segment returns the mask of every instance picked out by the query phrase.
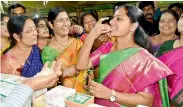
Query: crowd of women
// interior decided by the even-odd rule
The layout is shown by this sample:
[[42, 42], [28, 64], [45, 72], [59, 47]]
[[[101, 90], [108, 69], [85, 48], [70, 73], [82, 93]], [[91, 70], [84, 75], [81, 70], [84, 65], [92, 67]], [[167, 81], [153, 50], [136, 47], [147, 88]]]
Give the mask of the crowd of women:
[[[183, 73], [182, 69], [183, 63], [183, 13], [179, 15], [172, 9], [168, 9], [162, 12], [159, 21], [159, 34], [152, 36], [147, 34], [143, 27], [144, 12], [136, 6], [133, 6], [122, 3], [118, 3], [113, 7], [114, 12], [112, 17], [110, 16], [102, 18], [98, 20], [98, 15], [96, 11], [92, 10], [83, 13], [80, 18], [81, 25], [77, 25], [73, 24], [68, 15], [67, 11], [61, 7], [55, 7], [49, 10], [47, 21], [45, 18], [39, 18], [33, 19], [21, 14], [16, 16], [15, 7], [11, 10], [15, 9], [9, 15], [1, 14], [1, 73], [17, 75], [30, 78], [34, 76], [41, 71], [43, 65], [47, 62], [51, 63], [57, 60], [61, 60], [61, 70], [62, 74], [59, 78], [57, 85], [61, 85], [72, 88], [75, 88], [77, 92], [93, 95], [95, 98], [95, 103], [109, 107], [133, 106], [140, 105], [159, 107], [168, 107], [172, 106], [179, 107], [183, 106]], [[25, 14], [25, 8], [23, 8], [24, 12]]]

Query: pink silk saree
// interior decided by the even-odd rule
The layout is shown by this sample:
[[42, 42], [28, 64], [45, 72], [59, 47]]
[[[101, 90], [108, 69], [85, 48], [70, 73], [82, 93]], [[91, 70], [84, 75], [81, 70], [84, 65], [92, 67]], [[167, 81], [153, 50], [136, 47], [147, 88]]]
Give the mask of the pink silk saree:
[[[112, 43], [109, 42], [104, 45], [103, 45], [90, 55], [90, 59], [92, 60], [93, 66], [95, 66], [99, 64], [99, 77], [96, 81], [106, 86], [111, 89], [113, 89], [118, 92], [126, 93], [130, 93], [145, 92], [150, 93], [154, 95], [154, 102], [153, 107], [162, 107], [161, 99], [159, 94], [159, 90], [157, 82], [161, 79], [164, 78], [169, 75], [173, 74], [171, 70], [144, 49], [142, 48], [128, 48], [114, 52], [109, 53], [112, 46]], [[126, 106], [115, 102], [111, 102], [108, 100], [101, 99], [97, 98], [95, 98], [95, 103], [109, 107], [117, 107]]]
[[[183, 47], [179, 47], [181, 48], [174, 49], [166, 53], [159, 57], [159, 59], [171, 69], [174, 74], [175, 72], [175, 75], [168, 76], [166, 79], [167, 79], [167, 86], [165, 82], [160, 81], [160, 88], [163, 89], [165, 89], [161, 91], [161, 95], [164, 96], [166, 95], [162, 95], [167, 91], [165, 91], [167, 88], [163, 88], [166, 87], [168, 87], [168, 89], [167, 93], [168, 92], [170, 98], [170, 102], [171, 106], [179, 107], [183, 106]], [[169, 99], [168, 97], [167, 99]], [[166, 101], [165, 103], [167, 103]]]

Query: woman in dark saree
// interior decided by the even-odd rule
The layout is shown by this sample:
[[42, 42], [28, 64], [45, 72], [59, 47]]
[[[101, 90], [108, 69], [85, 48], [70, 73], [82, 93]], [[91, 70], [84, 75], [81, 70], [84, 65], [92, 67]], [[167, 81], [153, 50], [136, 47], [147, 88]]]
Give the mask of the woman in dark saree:
[[8, 26], [8, 32], [9, 30], [11, 40], [10, 49], [7, 53], [2, 56], [1, 61], [1, 72], [10, 74], [17, 75], [25, 77], [32, 77], [42, 70], [41, 69], [43, 66], [41, 59], [40, 52], [40, 50], [36, 44], [37, 44], [37, 35], [38, 35], [36, 27], [33, 21], [29, 18], [25, 16], [15, 16], [11, 18], [10, 19], [7, 26]]

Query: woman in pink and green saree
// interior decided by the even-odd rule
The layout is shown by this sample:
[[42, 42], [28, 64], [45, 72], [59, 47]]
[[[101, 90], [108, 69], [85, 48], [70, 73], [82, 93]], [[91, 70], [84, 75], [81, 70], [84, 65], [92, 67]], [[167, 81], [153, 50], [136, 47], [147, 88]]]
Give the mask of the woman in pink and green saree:
[[164, 100], [162, 101], [164, 106], [170, 106], [181, 107], [182, 104], [183, 106], [183, 72], [182, 68], [183, 64], [183, 14], [182, 14], [178, 22], [178, 30], [180, 33], [181, 34], [180, 39], [167, 41], [162, 45], [161, 46], [159, 51], [157, 55], [158, 55], [157, 57], [172, 70], [172, 72], [176, 74], [177, 75], [172, 75], [167, 77], [167, 78], [160, 81], [159, 80], [159, 85], [162, 99]]
[[[122, 5], [116, 5], [114, 16], [110, 22], [110, 26], [102, 24], [100, 23], [107, 18], [101, 18], [87, 37], [82, 48], [81, 48], [78, 60], [76, 67], [81, 70], [87, 69], [97, 65], [99, 65], [99, 75], [95, 82], [93, 81], [90, 82], [90, 90], [91, 94], [95, 97], [95, 103], [109, 107], [133, 106], [140, 105], [150, 106], [157, 107], [162, 107], [161, 99], [159, 94], [158, 81], [164, 78], [169, 75], [173, 74], [171, 70], [147, 51], [151, 50], [150, 42], [149, 42], [148, 37], [144, 32], [139, 23], [139, 21], [143, 16], [143, 12], [138, 8], [134, 6]], [[113, 43], [109, 42], [105, 44], [100, 47], [94, 52], [90, 55], [90, 51], [95, 40], [99, 35], [104, 33], [108, 33], [107, 34], [116, 38], [116, 41]]]
[[[175, 75], [171, 75], [164, 79], [159, 82], [160, 87], [161, 97], [162, 97], [164, 106], [168, 106], [169, 105], [177, 107], [181, 107], [182, 104], [183, 106], [183, 74], [182, 70], [183, 62], [183, 47], [178, 47], [180, 48], [173, 49], [159, 57], [159, 59], [171, 69]], [[170, 103], [169, 101], [170, 98]], [[164, 100], [165, 99], [167, 100]]]

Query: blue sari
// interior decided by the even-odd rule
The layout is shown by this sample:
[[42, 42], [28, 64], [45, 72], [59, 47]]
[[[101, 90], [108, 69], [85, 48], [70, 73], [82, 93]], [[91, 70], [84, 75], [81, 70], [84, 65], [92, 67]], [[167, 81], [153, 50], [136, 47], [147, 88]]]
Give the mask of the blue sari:
[[43, 66], [42, 59], [41, 61], [40, 48], [39, 50], [38, 46], [34, 45], [32, 46], [32, 50], [22, 69], [21, 72], [21, 76], [26, 77], [32, 77], [38, 73], [39, 72], [40, 72]]

